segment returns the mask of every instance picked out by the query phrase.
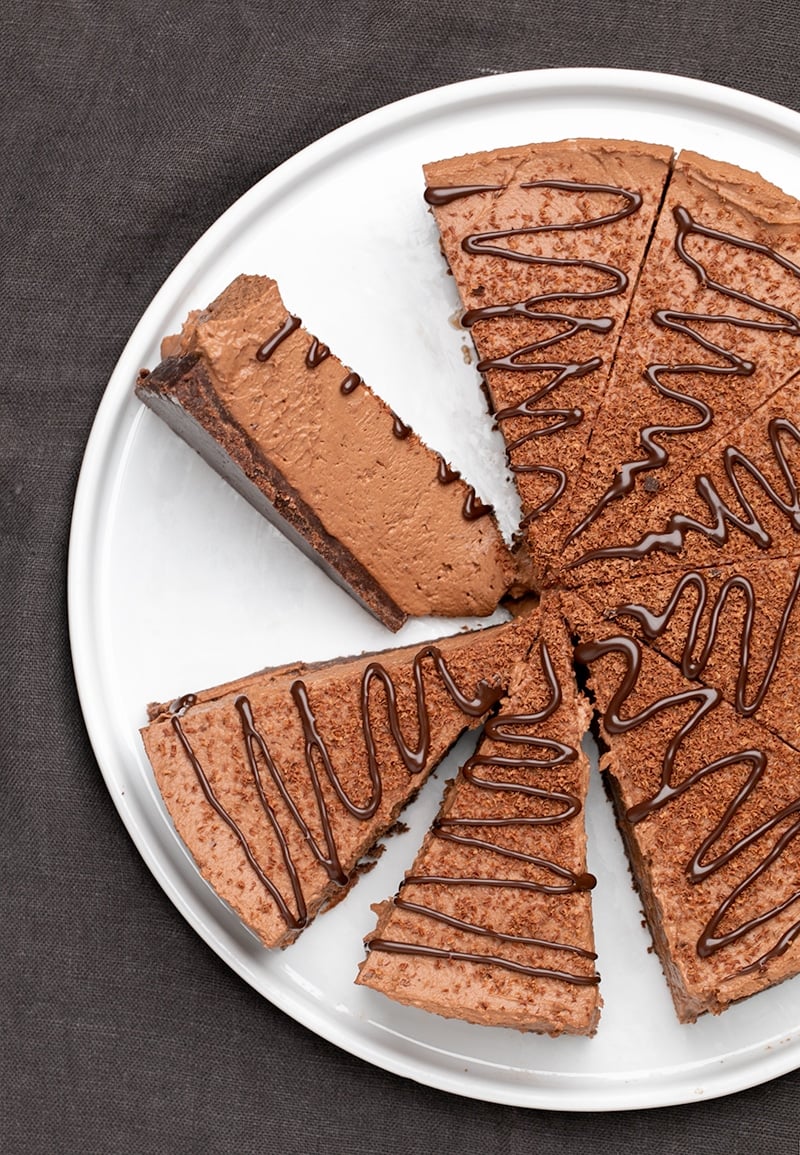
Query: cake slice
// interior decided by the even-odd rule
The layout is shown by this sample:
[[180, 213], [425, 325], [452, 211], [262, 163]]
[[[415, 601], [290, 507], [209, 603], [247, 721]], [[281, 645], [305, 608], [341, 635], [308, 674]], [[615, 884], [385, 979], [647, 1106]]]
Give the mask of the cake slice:
[[800, 374], [786, 384], [725, 439], [697, 458], [662, 491], [656, 489], [637, 510], [634, 499], [625, 497], [613, 525], [608, 523], [605, 542], [568, 563], [562, 576], [566, 585], [604, 582], [623, 574], [629, 577], [651, 573], [678, 572], [690, 568], [756, 561], [769, 557], [789, 557], [800, 554]]
[[205, 311], [191, 313], [179, 335], [163, 341], [161, 364], [137, 380], [136, 394], [209, 462], [229, 482], [387, 626], [396, 631], [409, 615], [482, 616], [492, 613], [514, 578], [514, 565], [488, 505], [348, 368], [306, 331], [284, 305], [275, 282], [264, 276], [239, 276]]
[[556, 604], [542, 603], [542, 630], [525, 661], [518, 662], [499, 714], [487, 723], [479, 748], [448, 788], [440, 813], [394, 900], [383, 903], [357, 981], [405, 1004], [476, 1023], [550, 1033], [594, 1034], [600, 1012], [589, 893], [595, 879], [587, 873], [583, 806], [588, 783], [588, 764], [579, 747], [588, 722], [588, 703], [577, 693], [572, 668], [571, 646]]
[[142, 739], [162, 797], [176, 829], [207, 882], [269, 948], [289, 944], [323, 906], [338, 900], [356, 875], [357, 866], [464, 730], [478, 725], [507, 693], [513, 671], [528, 652], [539, 621], [535, 612], [505, 624], [425, 644], [314, 665], [300, 663], [270, 670], [150, 708], [151, 721], [142, 731]]
[[599, 615], [611, 620], [679, 665], [684, 675], [720, 690], [723, 696], [742, 716], [753, 717], [789, 744], [800, 750], [800, 700], [791, 690], [800, 661], [800, 559], [766, 557], [755, 561], [687, 570], [679, 574], [662, 574], [584, 587], [580, 593]]
[[670, 167], [672, 149], [638, 142], [606, 140], [570, 140], [482, 152], [425, 165], [426, 195], [440, 230], [442, 248], [456, 282], [465, 311], [462, 321], [473, 337], [491, 408], [506, 441], [507, 458], [521, 496], [524, 536], [534, 565], [534, 580], [541, 581], [541, 558], [558, 551], [559, 529], [571, 504], [573, 488], [597, 414]]
[[[617, 355], [614, 371], [575, 491], [566, 546], [553, 563], [556, 570], [630, 535], [631, 527], [650, 527], [653, 510], [666, 490], [678, 483], [693, 488], [700, 458], [729, 443], [743, 423], [800, 372], [800, 203], [755, 174], [687, 152], [678, 157]], [[623, 571], [619, 565], [612, 575], [593, 565], [581, 580], [604, 580]]]
[[590, 668], [589, 686], [600, 714], [600, 736], [608, 750], [601, 762], [653, 938], [680, 1021], [691, 1022], [704, 1012], [719, 1013], [735, 1002], [799, 973], [800, 961], [800, 754], [751, 718], [742, 718], [717, 690], [686, 679], [674, 664], [600, 617], [578, 595], [564, 595], [565, 610], [580, 641], [575, 658]]

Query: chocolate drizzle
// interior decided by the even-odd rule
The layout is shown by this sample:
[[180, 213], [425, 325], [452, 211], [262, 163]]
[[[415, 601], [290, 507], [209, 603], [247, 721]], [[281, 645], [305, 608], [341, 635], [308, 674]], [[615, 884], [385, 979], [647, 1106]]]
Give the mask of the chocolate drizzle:
[[799, 567], [782, 613], [761, 683], [748, 702], [748, 687], [752, 638], [756, 607], [756, 595], [752, 582], [743, 575], [733, 574], [722, 584], [710, 609], [705, 641], [698, 656], [694, 657], [701, 625], [709, 599], [707, 579], [701, 571], [689, 571], [678, 579], [663, 611], [659, 615], [641, 604], [631, 603], [618, 606], [614, 612], [615, 617], [627, 615], [638, 621], [645, 636], [650, 640], [658, 639], [665, 634], [682, 597], [689, 591], [695, 591], [695, 603], [681, 653], [680, 666], [685, 678], [696, 679], [702, 676], [718, 642], [721, 616], [729, 599], [738, 593], [745, 600], [738, 646], [739, 664], [734, 703], [737, 712], [744, 716], [752, 716], [759, 710], [769, 689], [781, 656], [783, 644], [800, 590], [800, 569]]
[[[774, 303], [758, 299], [711, 278], [702, 263], [687, 252], [687, 241], [694, 235], [766, 257], [784, 270], [800, 278], [800, 267], [764, 244], [714, 229], [695, 220], [684, 207], [676, 206], [673, 211], [676, 223], [674, 247], [678, 256], [694, 273], [700, 286], [771, 316], [772, 320], [664, 309], [655, 311], [652, 318], [656, 325], [689, 338], [722, 363], [649, 364], [644, 371], [645, 380], [663, 397], [689, 407], [696, 417], [681, 424], [647, 426], [639, 432], [644, 456], [622, 466], [601, 498], [570, 533], [567, 544], [587, 530], [610, 503], [631, 492], [639, 475], [666, 466], [671, 456], [657, 438], [697, 433], [709, 427], [714, 417], [712, 406], [689, 392], [667, 385], [666, 380], [701, 374], [705, 376], [751, 376], [755, 370], [754, 364], [706, 337], [695, 326], [721, 325], [735, 328], [800, 336], [800, 317]], [[642, 548], [631, 547], [632, 552], [599, 553], [595, 551], [585, 554], [580, 562], [601, 556], [642, 557]], [[668, 541], [649, 544], [644, 553], [658, 547], [673, 553], [677, 547]], [[728, 449], [726, 455], [739, 452]]]
[[[494, 505], [482, 502], [477, 496], [472, 486], [467, 486], [466, 494], [462, 508], [462, 516], [467, 520], [476, 520], [481, 517], [494, 513]], [[449, 485], [461, 479], [460, 472], [452, 468], [442, 455], [438, 455], [437, 480], [443, 485]]]
[[306, 354], [305, 361], [306, 368], [315, 369], [330, 355], [330, 350], [328, 346], [318, 341], [317, 337], [313, 337]]
[[[800, 899], [800, 890], [729, 931], [720, 934], [720, 925], [736, 902], [775, 863], [792, 840], [800, 833], [800, 796], [762, 821], [714, 857], [709, 857], [715, 844], [721, 839], [763, 777], [767, 767], [767, 754], [760, 749], [750, 748], [729, 753], [704, 764], [675, 784], [675, 764], [685, 742], [722, 700], [718, 690], [699, 685], [658, 699], [631, 716], [623, 719], [621, 710], [638, 683], [641, 670], [641, 648], [635, 640], [626, 636], [613, 636], [602, 641], [583, 643], [576, 648], [576, 661], [589, 664], [610, 654], [620, 654], [627, 668], [603, 715], [603, 725], [610, 736], [626, 734], [660, 714], [692, 703], [692, 713], [667, 741], [662, 761], [660, 785], [654, 795], [628, 808], [623, 818], [632, 826], [648, 818], [710, 776], [735, 764], [749, 767], [748, 775], [729, 803], [722, 816], [685, 865], [688, 881], [696, 887], [762, 838], [788, 822], [761, 860], [740, 879], [717, 905], [695, 945], [699, 957], [704, 958], [737, 941], [782, 913]], [[736, 969], [737, 976], [762, 970], [768, 961], [784, 953], [800, 932], [800, 920], [781, 935], [778, 941], [753, 961]]]
[[340, 390], [343, 395], [348, 395], [354, 392], [363, 382], [361, 377], [356, 372], [350, 372], [341, 383]]
[[488, 185], [474, 184], [476, 185], [432, 187], [426, 188], [424, 195], [425, 202], [434, 207], [447, 205], [456, 200], [465, 197], [486, 192], [496, 192], [503, 191], [507, 186], [503, 184], [495, 185]]
[[493, 505], [487, 503], [483, 503], [477, 496], [473, 487], [468, 485], [467, 491], [462, 509], [462, 514], [465, 519], [469, 521], [476, 520], [483, 516], [493, 513], [494, 509]]
[[[282, 830], [273, 810], [265, 797], [260, 776], [256, 767], [255, 773], [256, 785], [265, 814], [279, 842], [284, 863], [288, 871], [297, 910], [294, 914], [273, 882], [263, 871], [243, 831], [217, 797], [203, 768], [186, 736], [180, 718], [177, 713], [170, 718], [172, 726], [188, 758], [207, 801], [214, 811], [235, 836], [249, 864], [258, 878], [275, 902], [282, 917], [289, 928], [300, 929], [307, 924], [307, 912], [300, 886]], [[248, 755], [253, 767], [254, 761], [248, 740]]]
[[392, 412], [393, 428], [393, 435], [399, 440], [404, 440], [408, 438], [412, 432], [412, 428], [401, 420], [398, 415]]
[[800, 532], [800, 493], [782, 442], [782, 436], [800, 445], [800, 428], [788, 418], [772, 417], [767, 423], [767, 438], [780, 475], [788, 491], [788, 500], [778, 492], [764, 473], [745, 452], [734, 446], [726, 446], [722, 452], [723, 470], [739, 504], [738, 509], [723, 498], [713, 480], [703, 473], [695, 478], [695, 490], [708, 509], [709, 521], [705, 523], [682, 513], [672, 514], [663, 532], [650, 531], [634, 543], [613, 545], [588, 551], [569, 564], [566, 568], [576, 568], [593, 560], [617, 558], [640, 560], [657, 550], [669, 554], [677, 554], [684, 548], [687, 532], [698, 532], [719, 547], [729, 541], [729, 525], [739, 530], [763, 551], [772, 547], [773, 539], [745, 493], [736, 471], [737, 467], [748, 474], [779, 513], [785, 516], [794, 532]]
[[447, 461], [440, 455], [438, 455], [438, 467], [437, 478], [440, 483], [444, 485], [450, 484], [458, 480], [461, 476], [459, 472], [451, 467]]
[[264, 362], [268, 361], [279, 345], [295, 331], [301, 325], [301, 321], [297, 316], [289, 315], [279, 329], [260, 346], [256, 353], [256, 357], [259, 361]]
[[[293, 333], [301, 324], [300, 318], [290, 315], [278, 330], [257, 350], [256, 357], [261, 361], [267, 361], [281, 342]], [[473, 487], [468, 485], [462, 508], [462, 515], [466, 521], [473, 521], [493, 513], [495, 506], [483, 502], [478, 498]], [[316, 369], [330, 354], [330, 349], [313, 336], [305, 357], [305, 364], [308, 369]], [[405, 423], [394, 411], [390, 411], [392, 419], [392, 430], [394, 437], [401, 441], [408, 439], [413, 431], [411, 426]], [[340, 392], [347, 397], [363, 384], [363, 380], [357, 372], [349, 371], [340, 385]], [[440, 454], [437, 477], [442, 484], [448, 484], [461, 476], [457, 471], [451, 469]]]
[[351, 881], [338, 856], [333, 822], [319, 769], [346, 813], [363, 822], [375, 816], [382, 800], [382, 781], [377, 742], [373, 731], [374, 683], [382, 685], [388, 727], [401, 760], [410, 776], [423, 772], [430, 756], [430, 719], [426, 701], [425, 664], [432, 665], [454, 705], [468, 717], [481, 718], [503, 695], [505, 690], [481, 680], [471, 696], [460, 691], [439, 648], [426, 645], [413, 656], [412, 669], [417, 718], [417, 739], [414, 744], [403, 735], [393, 678], [378, 661], [369, 662], [362, 675], [359, 705], [365, 746], [368, 783], [366, 796], [360, 801], [350, 796], [336, 769], [327, 742], [319, 730], [306, 684], [298, 678], [289, 689], [303, 729], [305, 761], [322, 836], [318, 838], [293, 798], [287, 779], [272, 757], [257, 724], [250, 701], [244, 694], [236, 697], [234, 705], [238, 715], [250, 773], [263, 812], [276, 841], [292, 892], [293, 909], [274, 881], [265, 874], [247, 837], [216, 793], [184, 729], [183, 717], [196, 700], [192, 694], [172, 703], [170, 720], [209, 805], [235, 836], [251, 868], [275, 902], [280, 915], [290, 929], [302, 929], [308, 922], [308, 911], [284, 826], [273, 805], [279, 795], [289, 819], [301, 832], [305, 845], [333, 883], [342, 887]]
[[[551, 881], [488, 874], [451, 876], [420, 874], [407, 875], [393, 904], [396, 908], [440, 922], [463, 933], [491, 939], [495, 942], [557, 950], [593, 960], [597, 955], [581, 947], [523, 935], [495, 931], [487, 926], [455, 917], [429, 905], [405, 898], [402, 892], [408, 887], [473, 887], [537, 892], [553, 895], [565, 895], [592, 888], [596, 879], [585, 872], [577, 874], [563, 865], [504, 845], [488, 835], [494, 829], [551, 825], [570, 820], [581, 811], [581, 803], [576, 796], [535, 784], [537, 776], [550, 769], [576, 761], [578, 751], [562, 742], [541, 737], [531, 730], [556, 713], [561, 703], [561, 691], [546, 643], [540, 642], [540, 658], [548, 689], [547, 702], [541, 710], [528, 714], [501, 714], [485, 723], [485, 738], [505, 747], [525, 746], [525, 754], [486, 752], [484, 746], [463, 766], [462, 779], [484, 791], [534, 799], [553, 809], [541, 814], [495, 818], [478, 817], [439, 817], [432, 827], [431, 837], [485, 851], [488, 865], [496, 854], [510, 870], [516, 862], [537, 868]], [[558, 979], [576, 985], [594, 985], [599, 976], [528, 965], [490, 953], [434, 948], [423, 943], [374, 938], [368, 941], [369, 950], [437, 957], [504, 968], [533, 977]], [[478, 828], [484, 838], [466, 832]], [[516, 775], [510, 780], [502, 772], [510, 770]], [[500, 777], [492, 777], [492, 771], [500, 771]]]
[[[524, 513], [523, 526], [555, 507], [567, 487], [567, 474], [562, 467], [518, 460], [518, 452], [539, 438], [555, 435], [583, 422], [583, 409], [548, 407], [544, 400], [564, 383], [597, 372], [604, 362], [597, 356], [582, 362], [534, 360], [530, 358], [585, 331], [605, 337], [615, 325], [611, 317], [593, 317], [553, 310], [553, 301], [588, 302], [625, 293], [629, 281], [623, 269], [593, 260], [531, 254], [504, 243], [512, 239], [546, 233], [592, 229], [615, 223], [638, 211], [643, 201], [640, 193], [607, 185], [551, 180], [522, 182], [522, 189], [552, 189], [569, 194], [612, 196], [623, 200], [623, 205], [616, 211], [591, 218], [470, 234], [461, 242], [464, 251], [475, 256], [490, 256], [506, 261], [590, 272], [607, 280], [605, 286], [591, 290], [558, 291], [539, 294], [511, 304], [491, 304], [465, 311], [461, 322], [468, 327], [499, 318], [517, 318], [547, 326], [547, 333], [539, 339], [525, 344], [504, 355], [481, 360], [477, 368], [482, 374], [494, 371], [548, 375], [546, 382], [519, 404], [495, 412], [497, 423], [522, 417], [530, 420], [535, 427], [507, 443], [506, 454], [511, 472], [541, 475], [552, 480], [553, 490], [540, 504]], [[477, 187], [453, 189], [451, 199], [492, 188]], [[447, 189], [435, 189], [430, 204], [447, 204]]]

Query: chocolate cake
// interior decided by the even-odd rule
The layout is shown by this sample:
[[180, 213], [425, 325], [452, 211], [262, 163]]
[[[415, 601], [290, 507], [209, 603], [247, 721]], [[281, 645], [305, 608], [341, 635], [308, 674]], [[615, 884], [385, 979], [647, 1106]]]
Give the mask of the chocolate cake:
[[268, 946], [284, 946], [351, 885], [362, 859], [462, 731], [490, 717], [477, 753], [463, 766], [397, 895], [382, 904], [357, 981], [408, 1005], [478, 1023], [545, 1032], [593, 1034], [599, 1013], [583, 820], [587, 767], [579, 748], [590, 711], [573, 678], [565, 614], [599, 719], [604, 773], [656, 947], [681, 1021], [712, 1012], [800, 972], [800, 711], [793, 686], [800, 650], [796, 605], [800, 582], [800, 203], [746, 171], [683, 152], [670, 171], [671, 149], [632, 142], [567, 141], [477, 154], [425, 166], [427, 190], [522, 500], [525, 523], [515, 562], [474, 491], [287, 311], [272, 280], [242, 276], [163, 347], [163, 363], [137, 382], [137, 392], [258, 507], [394, 630], [411, 614], [486, 615], [527, 580], [542, 600], [511, 623], [418, 646], [317, 665], [290, 665], [153, 708], [142, 737], [169, 814], [206, 880]]
[[524, 661], [518, 663], [499, 713], [486, 724], [480, 746], [449, 786], [441, 810], [397, 896], [380, 907], [377, 928], [367, 941], [369, 953], [356, 980], [408, 1005], [476, 1023], [550, 1033], [594, 1034], [599, 1017], [600, 1001], [597, 984], [589, 892], [595, 881], [587, 872], [583, 805], [588, 784], [588, 762], [579, 749], [590, 709], [575, 687], [570, 640], [549, 600], [542, 603], [542, 632]]
[[528, 615], [502, 625], [417, 646], [316, 665], [298, 664], [274, 669], [150, 708], [151, 720], [141, 734], [159, 788], [173, 822], [204, 878], [268, 947], [288, 945], [323, 906], [337, 900], [353, 880], [359, 861], [396, 820], [398, 813], [465, 729], [476, 726], [507, 693], [513, 673], [530, 649], [539, 617]]
[[426, 199], [433, 208], [443, 248], [466, 311], [462, 320], [473, 336], [493, 413], [506, 441], [508, 461], [521, 496], [524, 528], [537, 582], [541, 580], [542, 560], [560, 549], [559, 530], [573, 502], [572, 491], [602, 399], [641, 263], [668, 176], [672, 150], [665, 147], [613, 140], [569, 140], [472, 154], [425, 165]]
[[741, 716], [753, 717], [790, 745], [800, 750], [800, 702], [793, 690], [800, 659], [800, 560], [768, 557], [754, 561], [687, 570], [674, 574], [661, 574], [582, 588], [581, 595], [600, 614], [679, 665], [684, 676], [718, 689]]
[[[574, 494], [570, 527], [562, 557], [555, 560], [561, 581], [594, 582], [631, 572], [646, 543], [634, 553], [607, 554], [610, 546], [644, 539], [679, 485], [694, 492], [699, 460], [713, 457], [717, 448], [732, 443], [748, 455], [752, 436], [763, 440], [765, 403], [800, 372], [800, 203], [752, 173], [689, 153], [679, 154], [618, 351], [611, 381]], [[752, 413], [758, 416], [757, 432], [737, 442], [737, 431]], [[583, 567], [575, 574], [567, 567], [580, 560]], [[674, 545], [665, 542], [659, 548], [674, 554]], [[695, 553], [685, 559], [697, 565]]]
[[575, 657], [590, 668], [589, 684], [599, 710], [601, 737], [608, 751], [601, 762], [612, 795], [634, 875], [680, 1021], [691, 1022], [704, 1012], [718, 1013], [734, 1002], [799, 973], [800, 959], [800, 754], [751, 718], [744, 718], [714, 689], [686, 679], [675, 665], [598, 616], [578, 595], [564, 595], [564, 606], [580, 642]]
[[492, 613], [514, 578], [514, 566], [490, 509], [440, 456], [427, 448], [405, 423], [286, 310], [275, 282], [265, 277], [239, 276], [206, 310], [190, 314], [180, 335], [163, 341], [163, 362], [137, 382], [136, 394], [206, 459], [228, 481], [391, 629], [397, 630], [409, 615], [484, 616]]
[[645, 573], [682, 572], [688, 568], [778, 557], [800, 556], [800, 424], [800, 375], [783, 386], [748, 419], [726, 438], [696, 459], [691, 470], [682, 472], [663, 492], [656, 491], [649, 497], [645, 517], [637, 517], [626, 497], [619, 512], [629, 514], [610, 529], [611, 540], [579, 557], [564, 573], [565, 584], [591, 584], [624, 574], [631, 578]]

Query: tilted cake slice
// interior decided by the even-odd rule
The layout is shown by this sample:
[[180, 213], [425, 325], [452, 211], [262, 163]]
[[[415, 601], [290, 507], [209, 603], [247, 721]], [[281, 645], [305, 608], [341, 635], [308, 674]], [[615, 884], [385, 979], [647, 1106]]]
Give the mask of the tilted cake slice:
[[377, 928], [367, 941], [369, 953], [356, 980], [408, 1005], [477, 1023], [550, 1033], [594, 1034], [600, 1012], [589, 893], [595, 879], [586, 872], [586, 842], [583, 807], [588, 783], [588, 764], [580, 748], [590, 709], [575, 687], [571, 645], [554, 598], [542, 602], [542, 627], [525, 660], [518, 661], [505, 702], [486, 726], [480, 746], [449, 786], [439, 814], [397, 896], [380, 906]]
[[800, 973], [800, 755], [752, 718], [742, 718], [717, 690], [686, 679], [674, 664], [595, 613], [578, 595], [564, 594], [564, 606], [580, 642], [575, 657], [590, 669], [589, 685], [600, 713], [600, 736], [608, 750], [601, 764], [616, 807], [618, 820], [650, 928], [680, 1021], [692, 1022], [703, 1012], [720, 1013], [732, 1003]]
[[164, 340], [161, 364], [137, 380], [136, 394], [207, 460], [236, 489], [390, 628], [397, 630], [409, 615], [484, 616], [491, 613], [514, 579], [514, 565], [488, 505], [380, 399], [287, 311], [275, 282], [266, 277], [240, 276], [204, 311], [190, 314], [180, 335]]
[[681, 667], [683, 675], [718, 689], [740, 715], [753, 717], [787, 743], [800, 750], [800, 700], [793, 691], [800, 660], [800, 559], [766, 557], [755, 561], [692, 569], [680, 573], [660, 574], [581, 588], [581, 594], [598, 613], [649, 644]]
[[751, 443], [739, 444], [739, 428], [800, 373], [800, 203], [754, 174], [687, 152], [678, 157], [617, 355], [615, 367], [574, 494], [570, 529], [555, 569], [582, 561], [580, 571], [562, 570], [561, 578], [569, 583], [606, 580], [635, 570], [637, 557], [596, 553], [620, 542], [635, 542], [644, 537], [677, 484], [694, 491], [701, 461], [731, 443], [747, 454]]
[[544, 560], [558, 550], [561, 526], [573, 501], [572, 491], [599, 408], [668, 174], [673, 150], [660, 146], [613, 140], [570, 140], [477, 153], [425, 165], [426, 195], [440, 230], [442, 246], [466, 311], [461, 321], [472, 333], [492, 410], [506, 441], [507, 455], [522, 501], [524, 537], [534, 565], [534, 581], [541, 581]]
[[289, 944], [322, 907], [336, 900], [353, 880], [359, 860], [370, 850], [464, 730], [478, 725], [507, 693], [512, 672], [527, 653], [539, 622], [535, 613], [507, 624], [381, 653], [311, 665], [300, 663], [266, 671], [150, 709], [151, 720], [141, 735], [167, 810], [204, 878], [268, 947]]

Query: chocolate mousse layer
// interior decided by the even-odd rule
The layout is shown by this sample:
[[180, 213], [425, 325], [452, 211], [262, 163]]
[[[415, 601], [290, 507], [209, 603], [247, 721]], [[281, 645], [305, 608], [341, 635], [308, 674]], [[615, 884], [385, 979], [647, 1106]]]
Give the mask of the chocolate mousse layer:
[[349, 369], [303, 327], [283, 304], [276, 283], [266, 277], [240, 276], [203, 312], [190, 314], [180, 334], [163, 342], [161, 365], [137, 381], [136, 394], [204, 457], [228, 481], [391, 629], [398, 629], [409, 615], [484, 616], [492, 612], [514, 579], [515, 567], [488, 505]]
[[[684, 553], [681, 536], [655, 543], [647, 535], [664, 533], [665, 514], [693, 515], [699, 501], [701, 517], [716, 519], [717, 511], [704, 508], [706, 483], [701, 481], [709, 467], [720, 470], [732, 453], [760, 453], [770, 418], [782, 414], [793, 428], [780, 435], [790, 444], [797, 415], [791, 388], [800, 372], [800, 203], [752, 173], [687, 152], [679, 155], [620, 344], [612, 377], [574, 495], [570, 527], [559, 563], [562, 581], [595, 582], [649, 569], [701, 563], [700, 550], [710, 559], [708, 545], [697, 535]], [[743, 476], [747, 464], [729, 462]], [[772, 454], [773, 474], [781, 462]]]
[[268, 947], [288, 945], [322, 908], [338, 900], [356, 877], [359, 860], [369, 851], [464, 730], [478, 725], [507, 693], [514, 673], [527, 654], [539, 624], [535, 612], [509, 623], [416, 646], [315, 665], [297, 664], [270, 670], [150, 708], [151, 721], [141, 735], [167, 810], [204, 878]]
[[448, 788], [443, 805], [396, 897], [378, 907], [378, 925], [367, 941], [368, 952], [357, 981], [407, 1005], [476, 1023], [551, 1034], [594, 1034], [600, 1011], [591, 916], [590, 891], [596, 881], [586, 871], [586, 840], [583, 809], [588, 783], [588, 764], [579, 747], [591, 709], [574, 684], [571, 646], [554, 597], [542, 601], [542, 633], [513, 672], [509, 693], [496, 716], [486, 723], [480, 746]]
[[523, 534], [534, 565], [534, 579], [540, 583], [546, 563], [560, 549], [560, 530], [573, 500], [573, 490], [606, 386], [642, 261], [669, 174], [672, 149], [660, 146], [613, 140], [568, 140], [477, 153], [425, 165], [426, 195], [440, 230], [442, 248], [456, 281], [465, 311], [462, 320], [473, 337], [492, 410], [506, 441], [508, 461], [520, 494], [523, 512]]
[[719, 1013], [731, 1004], [800, 973], [800, 754], [753, 719], [740, 716], [718, 690], [690, 680], [671, 662], [598, 615], [579, 596], [563, 596], [573, 629], [580, 639], [575, 658], [589, 668], [589, 686], [600, 714], [600, 736], [608, 751], [601, 761], [647, 918], [680, 1021], [691, 1022], [704, 1012]]

